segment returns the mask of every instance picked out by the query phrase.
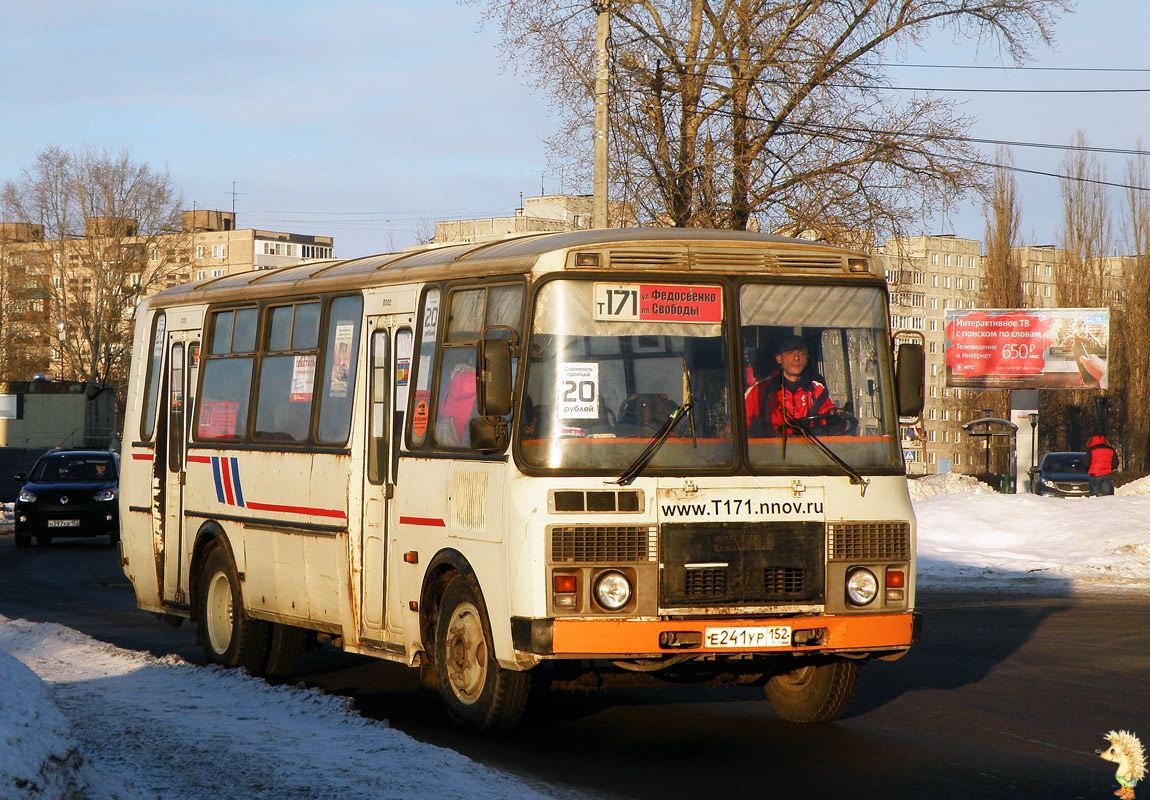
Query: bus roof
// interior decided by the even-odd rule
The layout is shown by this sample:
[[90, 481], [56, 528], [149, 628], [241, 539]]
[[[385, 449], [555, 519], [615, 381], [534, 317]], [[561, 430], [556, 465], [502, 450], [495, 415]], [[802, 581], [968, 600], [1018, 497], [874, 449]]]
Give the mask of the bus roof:
[[335, 291], [400, 282], [532, 272], [545, 255], [560, 254], [558, 259], [548, 259], [549, 270], [576, 265], [566, 257], [573, 253], [598, 253], [593, 262], [578, 265], [590, 269], [696, 271], [729, 272], [733, 270], [799, 274], [841, 274], [848, 269], [848, 259], [866, 258], [861, 252], [807, 240], [730, 230], [651, 227], [529, 234], [495, 241], [435, 246], [345, 260], [316, 261], [279, 269], [249, 271], [177, 286], [149, 298], [148, 305], [156, 307]]

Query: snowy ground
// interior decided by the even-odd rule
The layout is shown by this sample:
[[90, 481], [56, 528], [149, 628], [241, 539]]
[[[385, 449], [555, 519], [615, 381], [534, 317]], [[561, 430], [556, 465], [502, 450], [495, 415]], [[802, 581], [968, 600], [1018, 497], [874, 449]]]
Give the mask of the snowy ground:
[[[479, 765], [453, 751], [422, 744], [380, 722], [362, 718], [341, 698], [290, 686], [275, 687], [241, 673], [118, 649], [61, 626], [0, 618], [0, 798], [16, 800], [302, 800], [321, 796], [348, 800], [390, 798], [520, 798], [569, 797], [571, 793], [533, 785]], [[1150, 591], [1150, 478], [1119, 488], [1117, 496], [1066, 500], [1025, 495], [998, 495], [968, 476], [948, 475], [915, 480], [911, 489], [918, 523], [919, 587], [989, 588], [1035, 592]]]

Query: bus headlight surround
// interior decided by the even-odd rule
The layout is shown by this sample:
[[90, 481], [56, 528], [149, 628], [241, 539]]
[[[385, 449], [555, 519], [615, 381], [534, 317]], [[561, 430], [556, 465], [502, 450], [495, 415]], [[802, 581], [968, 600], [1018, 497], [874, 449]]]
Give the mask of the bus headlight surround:
[[860, 567], [852, 569], [847, 575], [846, 588], [847, 599], [856, 606], [867, 606], [878, 596], [879, 583], [874, 573], [868, 569]]
[[628, 605], [633, 595], [633, 588], [629, 579], [621, 572], [617, 570], [608, 570], [598, 575], [594, 580], [593, 591], [596, 602], [603, 608], [609, 611], [619, 611]]

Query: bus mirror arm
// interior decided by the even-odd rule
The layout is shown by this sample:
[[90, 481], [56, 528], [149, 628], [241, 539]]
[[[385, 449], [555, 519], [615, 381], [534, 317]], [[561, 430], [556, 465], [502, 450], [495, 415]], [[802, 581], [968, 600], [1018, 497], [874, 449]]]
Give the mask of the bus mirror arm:
[[507, 421], [502, 417], [475, 417], [469, 421], [469, 427], [470, 445], [473, 449], [485, 452], [496, 452], [504, 450], [509, 442], [509, 427]]

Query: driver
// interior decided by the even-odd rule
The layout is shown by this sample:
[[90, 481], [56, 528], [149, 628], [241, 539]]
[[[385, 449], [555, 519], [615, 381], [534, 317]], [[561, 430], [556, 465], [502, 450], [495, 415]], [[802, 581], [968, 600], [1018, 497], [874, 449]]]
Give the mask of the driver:
[[[804, 374], [809, 360], [807, 344], [800, 336], [790, 336], [780, 342], [775, 356], [780, 368], [769, 376], [751, 386], [745, 394], [746, 420], [750, 436], [761, 436], [780, 433], [784, 426], [783, 408], [793, 420], [801, 420], [807, 416], [828, 414], [837, 411], [824, 384]], [[827, 418], [812, 421], [817, 426], [827, 426]]]

